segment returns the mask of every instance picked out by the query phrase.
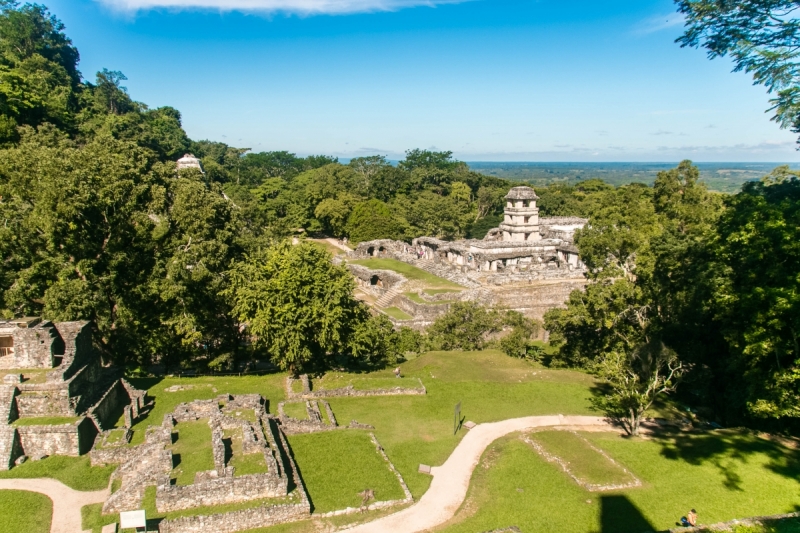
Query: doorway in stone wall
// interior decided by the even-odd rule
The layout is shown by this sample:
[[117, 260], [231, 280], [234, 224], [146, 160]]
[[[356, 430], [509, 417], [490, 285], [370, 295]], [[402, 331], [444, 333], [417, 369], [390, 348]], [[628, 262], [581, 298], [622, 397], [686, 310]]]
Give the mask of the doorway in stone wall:
[[0, 357], [12, 356], [14, 352], [14, 346], [13, 337], [9, 336], [0, 336]]

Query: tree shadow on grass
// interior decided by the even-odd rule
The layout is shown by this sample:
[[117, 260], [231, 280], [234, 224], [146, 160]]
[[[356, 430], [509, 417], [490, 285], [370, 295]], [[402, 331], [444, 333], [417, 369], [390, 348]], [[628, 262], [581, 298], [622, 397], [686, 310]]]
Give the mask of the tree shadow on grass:
[[769, 459], [766, 468], [781, 476], [797, 480], [800, 479], [800, 448], [785, 445], [775, 440], [760, 437], [743, 430], [716, 430], [687, 432], [674, 429], [664, 429], [652, 438], [662, 446], [661, 455], [669, 460], [681, 460], [693, 465], [709, 463], [717, 467], [725, 477], [724, 485], [730, 490], [742, 490], [740, 478], [737, 471], [737, 466], [748, 461], [754, 454], [765, 454]]
[[639, 533], [656, 531], [655, 527], [648, 521], [637, 507], [624, 495], [602, 495], [600, 498], [600, 529], [598, 533]]

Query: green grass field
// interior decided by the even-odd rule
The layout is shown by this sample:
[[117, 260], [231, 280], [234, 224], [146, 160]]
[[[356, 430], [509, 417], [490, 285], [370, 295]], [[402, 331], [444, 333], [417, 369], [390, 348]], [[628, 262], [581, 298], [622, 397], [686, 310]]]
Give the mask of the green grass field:
[[289, 436], [289, 442], [314, 508], [314, 512], [321, 513], [352, 507], [359, 507], [362, 500], [358, 494], [366, 489], [374, 489], [376, 500], [381, 501], [402, 499], [404, 495], [397, 479], [377, 452], [367, 433], [362, 431], [332, 431], [323, 433]]
[[0, 479], [21, 478], [38, 478], [43, 477], [56, 479], [73, 489], [83, 491], [90, 491], [101, 490], [107, 487], [111, 475], [117, 466], [91, 467], [88, 456], [78, 457], [52, 456], [36, 462], [28, 461], [7, 471], [0, 471]]
[[197, 472], [211, 470], [215, 467], [211, 444], [212, 432], [207, 420], [203, 419], [192, 422], [180, 422], [176, 427], [178, 434], [178, 440], [172, 445], [173, 460], [176, 464], [171, 476], [176, 479], [178, 485], [188, 485], [194, 483], [194, 479]]
[[287, 416], [301, 420], [308, 419], [308, 413], [306, 407], [305, 401], [300, 401], [296, 402], [288, 402], [283, 405], [284, 412]]
[[32, 418], [23, 418], [15, 420], [11, 425], [18, 427], [25, 426], [48, 425], [54, 425], [73, 424], [83, 419], [79, 417], [34, 417]]
[[391, 270], [399, 273], [408, 279], [423, 282], [428, 289], [440, 289], [463, 290], [464, 287], [445, 279], [436, 276], [416, 267], [398, 260], [385, 258], [373, 258], [375, 259], [356, 260], [350, 262], [376, 270]]
[[0, 533], [49, 533], [52, 519], [52, 502], [47, 496], [33, 492], [13, 490], [0, 490]]
[[[718, 431], [694, 435], [667, 436], [656, 439], [626, 439], [610, 433], [580, 433], [643, 481], [643, 487], [610, 493], [589, 493], [517, 437], [504, 438], [489, 447], [473, 477], [469, 498], [454, 521], [441, 529], [458, 533], [473, 533], [516, 525], [527, 533], [546, 531], [620, 533], [669, 528], [692, 506], [698, 509], [701, 523], [800, 510], [800, 453], [752, 436]], [[403, 379], [395, 379], [390, 369], [368, 373], [349, 374], [335, 371], [312, 381], [315, 388], [337, 388], [351, 383], [359, 390], [392, 386], [417, 387], [419, 377], [427, 387], [428, 395], [328, 399], [341, 425], [354, 420], [374, 426], [377, 438], [417, 499], [428, 489], [431, 477], [417, 472], [418, 464], [442, 465], [466, 432], [453, 435], [453, 407], [460, 402], [464, 419], [480, 423], [522, 416], [556, 414], [599, 414], [590, 407], [595, 378], [582, 372], [547, 368], [507, 356], [495, 349], [478, 352], [429, 352], [402, 364]], [[319, 434], [291, 436], [290, 443], [317, 513], [360, 504], [357, 493], [371, 487], [381, 500], [403, 497], [399, 485], [363, 431], [343, 430]], [[259, 393], [268, 399], [271, 413], [284, 398], [283, 373], [264, 376], [140, 379], [134, 384], [148, 389], [157, 405], [135, 428], [134, 442], [141, 439], [148, 424], [157, 424], [181, 402], [214, 398], [223, 393]], [[90, 468], [88, 458], [54, 457], [0, 473], [0, 477], [54, 477], [79, 490], [96, 490], [106, 486], [114, 467]], [[187, 435], [187, 422], [176, 425], [183, 482], [190, 482], [194, 471], [213, 469], [208, 426], [200, 420], [200, 429]], [[588, 461], [583, 442], [559, 435], [538, 435], [548, 447], [603, 481], [615, 473]], [[269, 528], [263, 533], [306, 533], [316, 530], [311, 522]], [[324, 519], [331, 527], [376, 516], [371, 515]], [[772, 533], [798, 533], [788, 521]], [[188, 390], [165, 392], [173, 385], [189, 386]], [[236, 459], [236, 445], [231, 441], [232, 465], [244, 455]], [[236, 471], [260, 466], [243, 462]]]
[[400, 309], [396, 307], [390, 307], [382, 310], [385, 314], [389, 316], [398, 320], [409, 320], [413, 318], [413, 317]]
[[594, 449], [586, 440], [576, 433], [565, 431], [541, 431], [530, 434], [528, 438], [542, 446], [546, 453], [558, 457], [567, 463], [570, 472], [582, 482], [597, 485], [623, 485], [633, 482], [634, 478], [625, 472], [621, 466], [616, 465]]
[[644, 487], [606, 493], [588, 492], [576, 484], [556, 465], [545, 461], [516, 435], [499, 440], [488, 448], [473, 476], [468, 498], [452, 522], [438, 530], [450, 533], [471, 533], [515, 525], [527, 533], [558, 531], [568, 533], [600, 532], [633, 533], [664, 530], [672, 527], [691, 508], [697, 508], [700, 522], [707, 524], [750, 516], [795, 512], [800, 506], [800, 464], [797, 452], [752, 436], [731, 433], [715, 432], [696, 436], [686, 435], [656, 440], [622, 438], [614, 433], [583, 433], [586, 438], [631, 470], [644, 483]]

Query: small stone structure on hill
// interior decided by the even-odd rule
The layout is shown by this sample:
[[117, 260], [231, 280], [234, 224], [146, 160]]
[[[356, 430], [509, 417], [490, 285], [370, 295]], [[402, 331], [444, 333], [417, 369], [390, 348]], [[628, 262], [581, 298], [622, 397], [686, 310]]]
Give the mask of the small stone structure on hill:
[[[34, 458], [52, 455], [78, 456], [90, 451], [98, 434], [111, 427], [125, 412], [131, 424], [145, 404], [145, 392], [137, 390], [124, 380], [112, 369], [104, 368], [92, 345], [92, 328], [86, 321], [54, 323], [36, 318], [23, 318], [0, 322], [0, 412], [4, 413], [0, 426], [0, 470], [9, 470], [21, 456]], [[67, 419], [64, 423], [53, 425], [53, 418]], [[17, 419], [28, 419], [24, 425], [14, 424]], [[42, 424], [32, 423], [41, 418]]]

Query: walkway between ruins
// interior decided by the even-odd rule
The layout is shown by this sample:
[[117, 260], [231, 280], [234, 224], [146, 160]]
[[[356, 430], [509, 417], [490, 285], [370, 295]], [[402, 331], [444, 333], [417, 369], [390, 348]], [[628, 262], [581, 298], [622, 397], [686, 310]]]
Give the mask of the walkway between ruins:
[[326, 241], [332, 245], [346, 252], [354, 251], [351, 248], [344, 244], [333, 238], [327, 238]]
[[0, 490], [5, 489], [20, 490], [41, 493], [49, 497], [53, 503], [53, 512], [50, 533], [76, 533], [82, 531], [81, 508], [86, 505], [105, 502], [109, 495], [109, 490], [90, 492], [76, 491], [56, 480], [44, 478], [34, 479], [0, 479]]
[[448, 521], [453, 517], [465, 499], [472, 474], [484, 451], [493, 441], [510, 433], [538, 427], [563, 426], [580, 427], [601, 427], [613, 429], [606, 419], [600, 417], [555, 415], [517, 418], [493, 423], [478, 424], [466, 435], [442, 466], [432, 468], [433, 481], [427, 491], [416, 504], [406, 509], [380, 519], [348, 529], [348, 533], [414, 533], [427, 531]]

